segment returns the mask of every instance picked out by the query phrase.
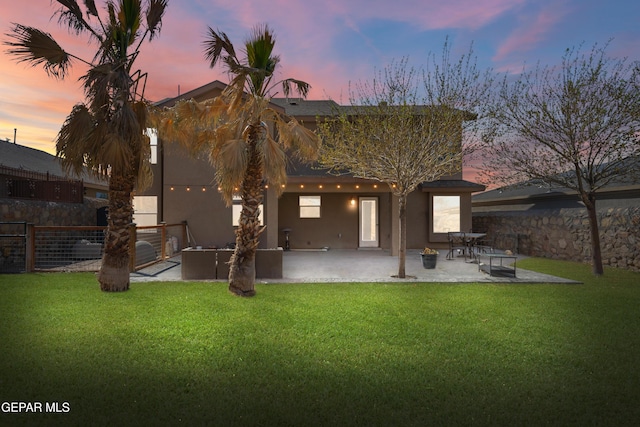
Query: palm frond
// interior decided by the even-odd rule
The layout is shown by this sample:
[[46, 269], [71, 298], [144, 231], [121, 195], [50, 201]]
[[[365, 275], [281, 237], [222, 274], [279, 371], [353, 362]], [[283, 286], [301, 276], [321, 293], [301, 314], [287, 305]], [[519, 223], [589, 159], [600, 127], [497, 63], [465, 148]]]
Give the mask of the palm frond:
[[70, 114], [65, 121], [58, 134], [56, 140], [56, 154], [60, 159], [64, 170], [68, 173], [72, 173], [80, 177], [84, 171], [85, 163], [85, 155], [89, 150], [91, 145], [89, 141], [91, 133], [95, 126], [95, 123], [92, 116], [87, 108], [84, 104], [77, 104], [73, 108]]
[[252, 69], [248, 76], [250, 79], [252, 87], [252, 92], [261, 96], [265, 95], [271, 77], [280, 60], [279, 56], [273, 54], [273, 50], [275, 46], [275, 38], [273, 33], [267, 24], [262, 24], [254, 27], [250, 38], [245, 42], [245, 46], [247, 57], [247, 65]]
[[208, 28], [209, 36], [203, 43], [205, 48], [205, 58], [210, 61], [210, 67], [213, 68], [221, 58], [224, 60], [223, 51], [227, 56], [235, 58], [236, 57], [235, 50], [227, 35], [223, 32], [219, 31], [217, 32], [210, 27]]
[[8, 41], [3, 44], [14, 47], [8, 50], [9, 53], [16, 56], [18, 62], [26, 62], [33, 66], [37, 66], [42, 64], [44, 69], [48, 75], [58, 78], [63, 78], [66, 76], [73, 57], [69, 54], [55, 41], [51, 35], [35, 28], [21, 25], [22, 24], [13, 24], [12, 32], [6, 35], [16, 41]]
[[282, 191], [282, 184], [286, 183], [287, 178], [286, 169], [286, 164], [287, 160], [286, 153], [282, 145], [269, 136], [264, 138], [258, 146], [258, 149], [262, 156], [263, 160], [265, 179], [278, 191]]
[[119, 27], [121, 31], [120, 35], [124, 38], [123, 42], [128, 46], [132, 45], [136, 38], [140, 26], [141, 14], [141, 4], [140, 0], [120, 0], [119, 10], [117, 15], [118, 19]]
[[304, 161], [311, 161], [316, 160], [320, 149], [321, 140], [316, 134], [292, 117], [287, 123], [281, 120], [277, 122], [277, 126], [281, 140], [284, 146], [293, 150], [293, 155]]
[[156, 35], [160, 33], [162, 23], [162, 19], [164, 15], [168, 4], [168, 0], [150, 0], [149, 6], [146, 14], [147, 28], [150, 34], [150, 40], [153, 40]]
[[96, 17], [99, 17], [97, 9], [94, 0], [84, 0], [85, 7], [87, 8], [87, 13], [88, 15], [92, 15]]
[[103, 165], [107, 165], [112, 169], [112, 173], [118, 174], [129, 166], [133, 158], [133, 153], [129, 145], [128, 141], [117, 134], [112, 132], [105, 135], [104, 140], [97, 155]]
[[76, 0], [56, 0], [63, 6], [56, 13], [59, 17], [58, 22], [67, 26], [78, 35], [85, 30], [90, 30], [88, 23], [84, 20], [82, 10]]
[[289, 78], [282, 81], [282, 87], [285, 98], [288, 98], [291, 92], [292, 85], [296, 91], [302, 98], [307, 98], [308, 94], [311, 87], [308, 83], [303, 81], [291, 78]]
[[247, 148], [246, 142], [242, 139], [232, 139], [225, 142], [222, 146], [217, 156], [210, 159], [216, 168], [216, 179], [221, 188], [223, 197], [228, 204], [231, 202], [235, 188], [240, 186], [245, 175], [248, 163]]

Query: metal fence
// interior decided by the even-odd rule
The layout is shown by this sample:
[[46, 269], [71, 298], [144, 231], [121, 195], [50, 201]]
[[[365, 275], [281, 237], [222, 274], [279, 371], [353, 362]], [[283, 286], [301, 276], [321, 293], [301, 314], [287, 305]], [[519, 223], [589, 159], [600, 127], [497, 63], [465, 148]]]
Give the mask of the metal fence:
[[105, 227], [66, 227], [34, 226], [33, 231], [30, 235], [32, 243], [30, 247], [33, 254], [33, 267], [28, 270], [39, 271], [96, 271], [100, 268], [103, 249]]
[[[35, 226], [24, 223], [0, 223], [0, 272], [45, 271], [96, 271], [100, 270], [103, 253], [106, 227]], [[186, 223], [139, 227], [131, 226], [130, 270], [133, 271], [166, 259], [180, 252], [187, 244]]]
[[26, 248], [27, 230], [27, 226], [26, 222], [0, 222], [0, 274], [7, 273], [18, 273], [26, 271], [26, 258], [27, 252]]
[[84, 195], [84, 185], [82, 181], [74, 180], [46, 173], [42, 173], [7, 167], [0, 164], [0, 176], [3, 176], [0, 182], [4, 182], [4, 188], [0, 192], [4, 197], [73, 203], [82, 203]]

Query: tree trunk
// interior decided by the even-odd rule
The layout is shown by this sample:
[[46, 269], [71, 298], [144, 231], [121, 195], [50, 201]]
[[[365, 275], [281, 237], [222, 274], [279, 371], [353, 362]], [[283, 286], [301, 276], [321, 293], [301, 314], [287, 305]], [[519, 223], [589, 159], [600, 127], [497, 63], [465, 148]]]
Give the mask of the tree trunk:
[[133, 210], [132, 202], [133, 180], [124, 176], [113, 174], [109, 180], [109, 197], [107, 227], [105, 239], [104, 253], [98, 279], [102, 291], [112, 292], [128, 291], [130, 282], [129, 273], [129, 245], [130, 241], [129, 226], [132, 222]]
[[400, 240], [399, 247], [398, 278], [406, 278], [406, 273], [405, 269], [406, 265], [406, 235], [407, 231], [406, 218], [406, 212], [407, 196], [402, 194], [399, 198], [399, 215], [400, 229], [399, 236]]
[[582, 196], [583, 203], [585, 204], [587, 210], [590, 228], [592, 255], [592, 274], [599, 276], [604, 274], [602, 259], [598, 222], [597, 218], [596, 201], [594, 194], [587, 194]]
[[263, 200], [262, 178], [263, 180], [262, 161], [256, 147], [258, 140], [266, 136], [264, 127], [260, 124], [253, 124], [249, 130], [248, 143], [249, 156], [248, 165], [242, 185], [241, 193], [242, 201], [242, 209], [236, 233], [236, 246], [230, 261], [229, 282], [229, 291], [237, 295], [246, 297], [255, 296], [255, 257], [260, 235], [265, 229], [260, 225], [259, 216], [260, 211], [259, 207]]

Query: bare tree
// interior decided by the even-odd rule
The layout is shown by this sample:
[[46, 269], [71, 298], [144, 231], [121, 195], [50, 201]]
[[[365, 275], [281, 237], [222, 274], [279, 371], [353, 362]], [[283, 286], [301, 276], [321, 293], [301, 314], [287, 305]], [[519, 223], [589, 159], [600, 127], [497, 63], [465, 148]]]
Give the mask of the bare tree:
[[574, 190], [579, 196], [588, 212], [592, 249], [593, 275], [603, 275], [603, 269], [596, 209], [596, 194], [609, 183], [636, 180], [640, 177], [640, 171], [629, 161], [640, 154], [639, 134], [640, 130], [639, 112], [640, 102], [640, 67], [626, 59], [614, 59], [606, 55], [607, 44], [601, 47], [596, 44], [587, 52], [582, 52], [582, 47], [567, 49], [559, 66], [555, 67], [537, 65], [533, 70], [525, 71], [514, 79], [505, 77], [498, 92], [498, 100], [492, 113], [492, 126], [487, 128], [484, 137], [492, 156], [486, 157], [482, 168], [494, 183], [511, 184], [534, 179], [545, 183]]
[[463, 153], [462, 142], [463, 129], [468, 121], [476, 118], [475, 109], [483, 104], [491, 85], [491, 72], [478, 72], [472, 48], [456, 62], [451, 62], [449, 42], [444, 45], [441, 61], [437, 62], [431, 53], [428, 65], [422, 73], [410, 66], [406, 58], [392, 63], [378, 73], [371, 82], [360, 83], [350, 90], [351, 106], [340, 110], [336, 118], [318, 127], [322, 140], [320, 163], [336, 174], [347, 174], [386, 183], [393, 194], [399, 198], [399, 212], [400, 232], [398, 277], [405, 278], [406, 246], [406, 205], [408, 195], [424, 182], [434, 181], [461, 170]]

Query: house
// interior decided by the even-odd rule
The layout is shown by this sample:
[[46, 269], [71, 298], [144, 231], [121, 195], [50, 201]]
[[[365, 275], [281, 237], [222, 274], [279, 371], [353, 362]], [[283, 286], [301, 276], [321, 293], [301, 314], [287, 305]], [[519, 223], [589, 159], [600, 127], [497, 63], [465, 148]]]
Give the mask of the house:
[[[512, 250], [525, 255], [583, 262], [591, 262], [591, 240], [588, 215], [584, 205], [575, 191], [546, 184], [538, 180], [532, 180], [517, 185], [500, 188], [474, 195], [472, 199], [473, 223], [475, 229], [486, 232], [494, 238], [494, 245], [499, 248]], [[640, 271], [640, 252], [638, 248], [640, 237], [640, 182], [614, 182], [598, 191], [596, 197], [596, 206], [603, 263], [610, 266]], [[629, 170], [637, 170], [639, 164], [637, 159], [629, 164]]]
[[[304, 250], [333, 249], [385, 249], [395, 256], [399, 250], [398, 200], [384, 183], [347, 176], [334, 176], [321, 169], [306, 165], [291, 165], [288, 172], [288, 181], [281, 197], [277, 197], [275, 189], [266, 186], [262, 216], [266, 231], [261, 235], [260, 248], [285, 247]], [[235, 241], [234, 226], [240, 210], [240, 199], [227, 208], [218, 193], [213, 170], [206, 158], [194, 158], [183, 148], [162, 139], [160, 134], [153, 142], [154, 182], [152, 187], [134, 198], [135, 206], [145, 206], [146, 214], [136, 209], [136, 217], [143, 215], [168, 223], [187, 221], [193, 240], [190, 244], [206, 247], [222, 247]], [[447, 231], [471, 230], [471, 193], [484, 190], [483, 186], [465, 181], [460, 172], [435, 182], [421, 184], [408, 198], [407, 215], [407, 248], [421, 248], [425, 246], [445, 247], [447, 243]], [[312, 130], [316, 127], [317, 120], [332, 116], [339, 106], [332, 101], [319, 100], [272, 99], [271, 107], [296, 119]], [[158, 103], [159, 107], [170, 107], [181, 99], [205, 100], [219, 95], [226, 86], [217, 80], [192, 91]]]
[[76, 177], [69, 177], [64, 171], [58, 158], [46, 152], [6, 141], [0, 139], [0, 197], [56, 201], [75, 201], [81, 203], [83, 196], [95, 198], [107, 198], [108, 192], [108, 185], [106, 180], [101, 180], [86, 173], [79, 181]]

